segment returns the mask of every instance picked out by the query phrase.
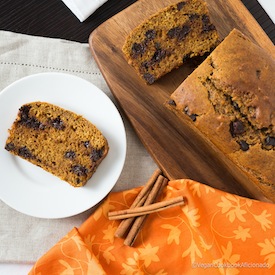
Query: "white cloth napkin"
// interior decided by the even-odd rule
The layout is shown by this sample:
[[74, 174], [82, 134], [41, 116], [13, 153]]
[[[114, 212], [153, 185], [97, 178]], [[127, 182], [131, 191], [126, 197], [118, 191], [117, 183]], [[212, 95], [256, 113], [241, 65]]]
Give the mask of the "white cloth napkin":
[[85, 20], [102, 5], [109, 0], [62, 0], [65, 4], [75, 15], [80, 21], [81, 22], [83, 22]]
[[269, 16], [271, 20], [272, 20], [274, 24], [275, 22], [275, 1], [273, 0], [258, 0], [258, 1], [263, 8]]
[[[108, 95], [111, 99], [117, 105], [98, 67], [89, 50], [89, 45], [65, 40], [31, 36], [4, 31], [0, 31], [0, 92], [8, 85], [21, 78], [32, 74], [46, 72], [61, 72], [75, 75], [89, 81], [95, 85]], [[77, 227], [85, 221], [92, 212], [92, 209], [78, 215], [72, 217], [61, 219], [41, 219], [27, 216], [12, 209], [0, 200], [0, 263], [33, 263], [47, 251], [68, 232], [75, 226]], [[124, 167], [113, 191], [120, 191], [144, 184], [156, 168], [157, 166], [145, 149], [127, 120], [124, 116], [123, 118], [126, 130], [127, 142], [127, 153]], [[0, 184], [5, 184], [0, 179]]]

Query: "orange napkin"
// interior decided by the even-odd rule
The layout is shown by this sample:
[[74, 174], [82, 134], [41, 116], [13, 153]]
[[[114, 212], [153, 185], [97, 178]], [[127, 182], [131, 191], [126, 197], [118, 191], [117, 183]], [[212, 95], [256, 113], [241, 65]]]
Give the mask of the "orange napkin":
[[187, 197], [187, 204], [183, 206], [177, 206], [148, 216], [144, 225], [135, 242], [133, 247], [124, 246], [122, 239], [113, 236], [120, 222], [107, 220], [107, 212], [111, 211], [129, 208], [141, 188], [110, 194], [100, 207], [78, 228], [73, 229], [51, 249], [37, 261], [29, 274], [45, 275], [54, 274], [94, 274], [120, 274], [124, 275], [145, 274], [167, 275], [188, 274], [246, 274], [270, 274], [275, 271], [275, 205], [245, 198], [214, 189], [203, 184], [190, 180], [177, 180], [169, 182], [162, 194], [160, 200], [170, 199], [172, 197], [183, 196]]

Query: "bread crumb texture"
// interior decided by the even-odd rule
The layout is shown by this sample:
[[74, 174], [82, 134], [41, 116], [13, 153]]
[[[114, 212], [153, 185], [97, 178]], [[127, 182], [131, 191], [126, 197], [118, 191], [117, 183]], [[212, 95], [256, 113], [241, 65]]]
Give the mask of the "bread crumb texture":
[[25, 159], [51, 173], [75, 187], [79, 187], [85, 185], [95, 172], [97, 167], [106, 156], [108, 152], [108, 142], [96, 126], [81, 116], [57, 106], [44, 102], [31, 102], [20, 107], [17, 117], [9, 131], [9, 136], [6, 142], [5, 149], [15, 155]]
[[212, 51], [218, 45], [218, 35], [215, 26], [211, 23], [208, 10], [205, 2], [201, 0], [187, 0], [169, 6], [161, 10], [147, 19], [134, 29], [128, 36], [123, 46], [122, 50], [128, 63], [133, 66], [140, 77], [148, 84], [152, 84], [158, 79], [172, 70], [182, 65], [186, 60], [194, 57], [201, 56]]

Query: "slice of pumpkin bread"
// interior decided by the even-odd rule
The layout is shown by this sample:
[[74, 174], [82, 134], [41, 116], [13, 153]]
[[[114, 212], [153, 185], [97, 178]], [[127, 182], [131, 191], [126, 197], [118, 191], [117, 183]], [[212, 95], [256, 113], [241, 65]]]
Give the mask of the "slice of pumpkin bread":
[[19, 110], [18, 115], [11, 128], [6, 142], [5, 149], [15, 155], [25, 159], [49, 172], [72, 185], [72, 186], [77, 187], [85, 185], [95, 172], [98, 166], [108, 153], [108, 144], [106, 139], [98, 129], [90, 122], [81, 116], [57, 106], [44, 102], [33, 102], [23, 105]]
[[146, 20], [134, 29], [129, 34], [123, 46], [122, 50], [128, 63], [134, 67], [140, 77], [148, 84], [152, 84], [158, 79], [172, 70], [182, 65], [188, 59], [193, 57], [202, 56], [212, 51], [218, 45], [218, 35], [215, 26], [211, 23], [208, 10], [206, 4], [203, 0], [186, 0], [171, 5], [161, 10]]

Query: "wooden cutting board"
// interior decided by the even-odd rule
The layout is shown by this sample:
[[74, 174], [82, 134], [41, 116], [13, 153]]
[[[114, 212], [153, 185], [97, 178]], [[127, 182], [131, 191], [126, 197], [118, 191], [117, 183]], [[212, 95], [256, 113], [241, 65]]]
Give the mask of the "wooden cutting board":
[[[132, 68], [126, 63], [121, 49], [128, 33], [146, 18], [169, 4], [179, 2], [175, 0], [140, 0], [102, 24], [91, 33], [89, 40], [91, 52], [95, 59], [114, 96], [131, 123], [141, 141], [164, 173], [169, 179], [190, 178], [219, 189], [240, 195], [261, 200], [266, 200], [259, 189], [254, 186], [238, 168], [227, 159], [211, 144], [206, 141], [195, 129], [179, 122], [179, 119], [164, 106], [170, 95], [178, 86], [194, 69], [191, 65], [185, 66], [173, 71], [152, 85], [145, 85]], [[233, 28], [237, 28], [275, 56], [274, 45], [242, 3], [238, 0], [207, 0], [211, 18], [217, 29], [222, 40]]]

